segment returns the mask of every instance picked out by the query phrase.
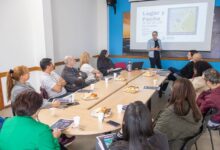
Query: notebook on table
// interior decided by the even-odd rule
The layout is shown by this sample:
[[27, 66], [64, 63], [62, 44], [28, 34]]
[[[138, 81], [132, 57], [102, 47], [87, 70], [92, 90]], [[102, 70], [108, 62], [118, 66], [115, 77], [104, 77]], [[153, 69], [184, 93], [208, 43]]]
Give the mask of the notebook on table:
[[157, 73], [158, 75], [162, 76], [166, 76], [170, 74], [170, 71], [168, 70], [160, 69], [162, 70], [158, 70]]
[[85, 89], [81, 89], [76, 92], [81, 93], [89, 93], [93, 92], [93, 90]]
[[157, 90], [159, 91], [160, 89], [160, 87], [158, 86], [144, 86], [144, 89]]
[[114, 68], [116, 69], [112, 69], [108, 74], [118, 73], [122, 71], [124, 69], [120, 68]]
[[78, 104], [80, 103], [74, 100], [73, 102], [72, 98], [72, 94], [69, 95], [65, 96], [66, 97], [59, 98], [55, 98], [50, 101], [51, 102], [55, 101], [53, 100], [59, 101], [61, 105], [60, 106], [59, 108], [66, 108], [70, 106], [80, 105]]
[[63, 130], [69, 127], [73, 122], [73, 120], [69, 120], [61, 119], [59, 120], [52, 125], [51, 128], [54, 129], [58, 129]]
[[73, 120], [59, 119], [61, 120], [59, 120], [52, 125], [51, 128], [52, 129], [57, 129], [64, 130], [70, 126], [73, 122]]

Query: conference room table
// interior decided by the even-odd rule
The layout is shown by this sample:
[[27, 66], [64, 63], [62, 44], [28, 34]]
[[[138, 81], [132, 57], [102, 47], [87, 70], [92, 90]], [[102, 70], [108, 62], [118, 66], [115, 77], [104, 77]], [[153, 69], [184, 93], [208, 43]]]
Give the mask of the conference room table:
[[[120, 74], [128, 80], [124, 81], [117, 81], [113, 80], [109, 81], [109, 84], [107, 88], [114, 88], [109, 92], [105, 91], [105, 81], [101, 81], [95, 84], [95, 91], [99, 96], [102, 93], [101, 99], [88, 102], [84, 100], [77, 98], [81, 98], [76, 94], [76, 99], [80, 104], [75, 106], [71, 106], [67, 108], [63, 109], [48, 109], [43, 109], [39, 112], [38, 116], [38, 120], [50, 126], [60, 119], [66, 119], [68, 120], [73, 119], [74, 116], [80, 116], [80, 127], [75, 127], [71, 126], [64, 130], [64, 133], [68, 135], [93, 135], [105, 133], [114, 131], [118, 130], [122, 126], [115, 127], [105, 122], [111, 120], [122, 124], [122, 120], [125, 112], [117, 112], [117, 105], [121, 104], [123, 105], [127, 105], [132, 102], [134, 102], [138, 100], [147, 103], [156, 91], [156, 89], [144, 89], [144, 86], [149, 86], [156, 87], [162, 84], [167, 78], [168, 74], [163, 76], [157, 75], [150, 77], [142, 76], [145, 71], [141, 70], [137, 71], [127, 72], [125, 71]], [[91, 112], [96, 109], [102, 107], [110, 108], [112, 113], [111, 113], [110, 117], [106, 118], [101, 122], [95, 117], [91, 116]], [[139, 86], [139, 91], [133, 94], [125, 92], [125, 88], [130, 86]]]
[[[126, 79], [125, 81], [117, 81], [113, 80], [113, 77], [109, 78], [108, 84], [105, 83], [105, 80], [100, 80], [100, 81], [95, 83], [94, 85], [94, 89], [95, 90], [91, 91], [98, 94], [98, 98], [94, 100], [84, 100], [83, 98], [85, 93], [77, 92], [75, 92], [75, 97], [76, 101], [80, 103], [81, 104], [75, 107], [78, 107], [84, 109], [90, 109], [97, 104], [105, 99], [109, 96], [111, 95], [123, 87], [127, 85], [127, 84], [143, 74], [145, 72], [141, 70], [136, 70], [131, 72], [123, 71], [120, 74], [120, 76]], [[83, 89], [84, 90], [91, 90], [91, 87], [89, 86]]]

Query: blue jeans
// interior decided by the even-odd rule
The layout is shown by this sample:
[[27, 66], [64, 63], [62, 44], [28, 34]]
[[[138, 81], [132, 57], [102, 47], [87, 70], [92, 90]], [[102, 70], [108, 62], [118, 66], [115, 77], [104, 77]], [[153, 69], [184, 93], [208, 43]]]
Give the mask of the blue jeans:
[[167, 69], [170, 70], [174, 75], [174, 73], [180, 75], [180, 70], [173, 67], [171, 67]]
[[181, 76], [180, 70], [173, 67], [171, 67], [167, 69], [171, 71], [171, 73], [168, 77], [168, 80], [173, 81], [177, 80], [175, 79], [177, 78], [173, 75], [176, 74], [180, 76]]

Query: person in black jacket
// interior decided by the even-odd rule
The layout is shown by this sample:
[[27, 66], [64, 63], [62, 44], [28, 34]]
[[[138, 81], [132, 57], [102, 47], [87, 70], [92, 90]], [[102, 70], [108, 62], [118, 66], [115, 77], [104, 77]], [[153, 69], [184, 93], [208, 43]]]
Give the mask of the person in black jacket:
[[79, 71], [79, 69], [74, 68], [76, 62], [74, 58], [75, 57], [70, 56], [66, 56], [64, 61], [65, 65], [64, 69], [63, 70], [61, 75], [66, 82], [67, 83], [65, 87], [68, 93], [69, 92], [74, 92], [80, 89], [85, 87], [86, 86], [85, 79], [87, 78], [87, 74], [83, 72]]
[[100, 72], [105, 76], [109, 74], [114, 67], [114, 65], [110, 58], [108, 58], [108, 51], [106, 50], [102, 50], [98, 58], [97, 63], [97, 67]]
[[137, 101], [135, 102], [130, 104], [126, 109], [123, 120], [122, 127], [122, 133], [119, 132], [117, 135], [117, 138], [115, 142], [113, 142], [109, 149], [112, 150], [169, 150], [168, 140], [165, 134], [163, 134], [158, 131], [154, 131], [153, 129], [153, 125], [151, 115], [149, 110], [146, 105], [141, 102], [142, 101]]
[[[170, 81], [174, 81], [178, 78], [177, 77], [181, 78], [179, 77], [190, 79], [192, 79], [194, 75], [194, 64], [202, 59], [202, 55], [195, 50], [192, 50], [188, 52], [187, 56], [189, 61], [183, 68], [179, 70], [175, 68], [171, 67], [167, 69], [171, 71], [171, 73], [168, 77], [169, 82]], [[163, 84], [162, 84], [159, 92], [159, 96], [160, 98], [165, 90], [166, 90], [169, 83], [167, 82]]]
[[168, 69], [172, 72], [171, 73], [168, 78], [168, 80], [172, 80], [175, 81], [176, 79], [177, 78], [173, 75], [176, 74], [181, 77], [188, 78], [186, 79], [191, 79], [193, 76], [194, 72], [193, 67], [194, 69], [194, 63], [193, 58], [194, 54], [196, 54], [199, 52], [195, 50], [190, 50], [187, 55], [187, 57], [189, 61], [185, 66], [181, 69], [180, 70], [173, 67], [171, 67]]

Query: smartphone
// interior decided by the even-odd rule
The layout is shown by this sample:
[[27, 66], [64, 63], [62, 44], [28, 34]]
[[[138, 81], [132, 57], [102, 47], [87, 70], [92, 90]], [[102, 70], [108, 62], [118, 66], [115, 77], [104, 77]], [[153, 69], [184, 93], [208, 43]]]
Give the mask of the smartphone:
[[115, 127], [121, 126], [120, 125], [120, 124], [114, 121], [110, 120], [105, 123], [107, 123]]

